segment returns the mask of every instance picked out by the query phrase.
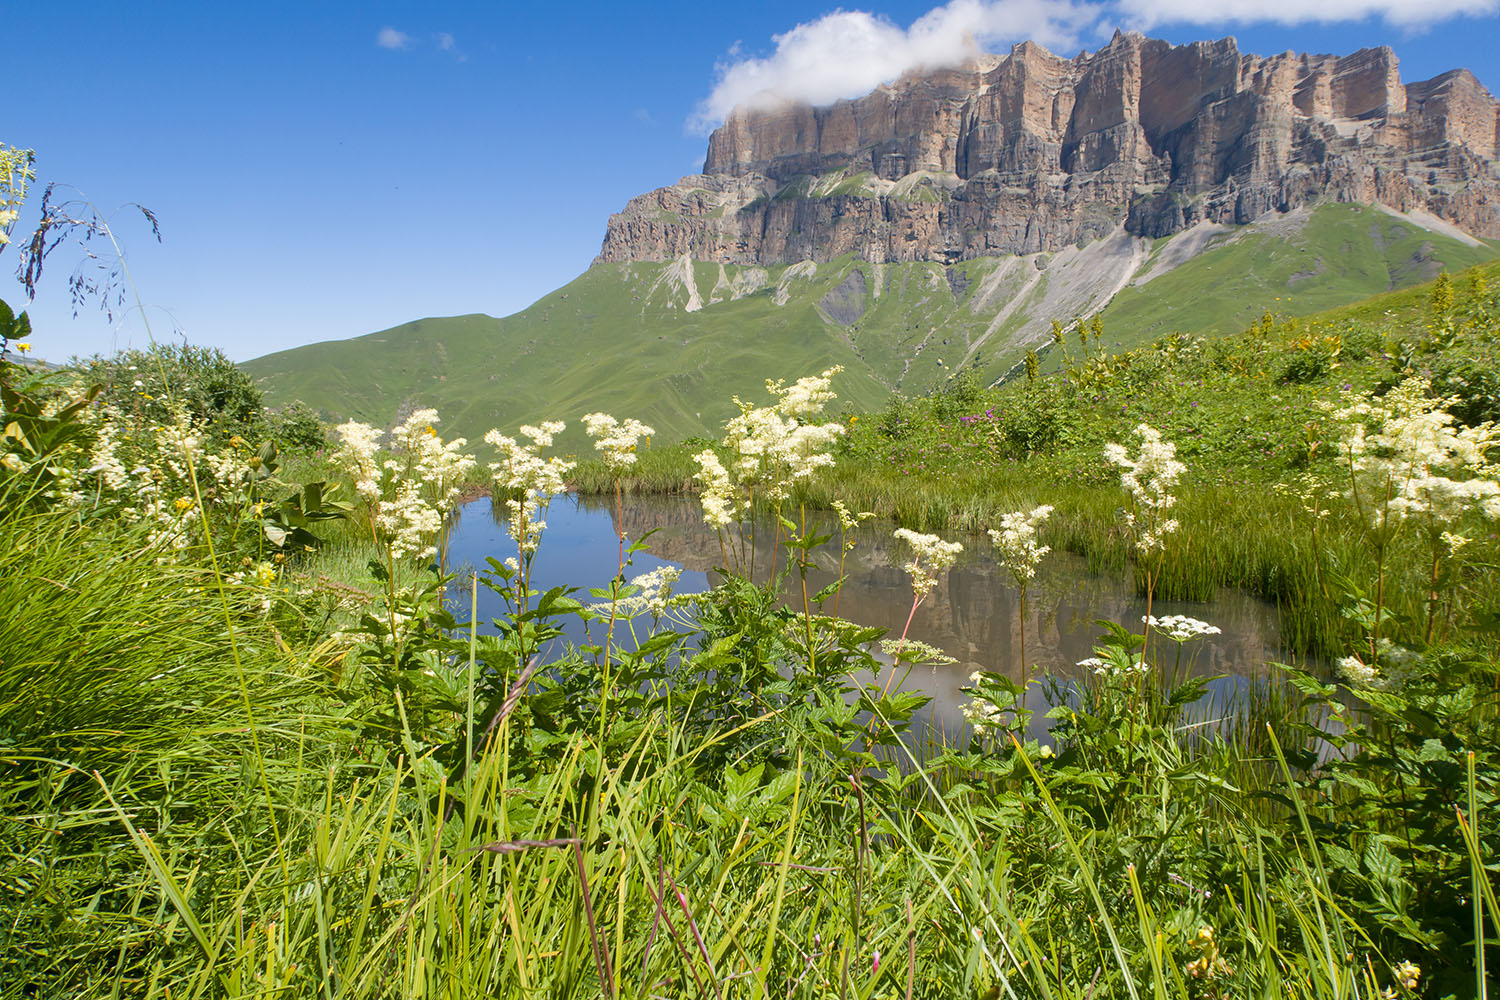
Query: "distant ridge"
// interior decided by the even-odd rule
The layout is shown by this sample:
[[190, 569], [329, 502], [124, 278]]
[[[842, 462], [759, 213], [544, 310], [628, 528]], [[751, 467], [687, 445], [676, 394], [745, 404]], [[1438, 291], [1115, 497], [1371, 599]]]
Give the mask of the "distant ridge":
[[1319, 202], [1380, 203], [1402, 212], [1427, 214], [1479, 238], [1500, 238], [1500, 105], [1470, 72], [1460, 68], [1423, 82], [1402, 84], [1393, 50], [1373, 47], [1343, 57], [1287, 53], [1266, 58], [1240, 52], [1234, 38], [1180, 45], [1119, 32], [1103, 49], [1065, 60], [1031, 42], [955, 69], [910, 74], [863, 97], [820, 108], [794, 104], [771, 110], [736, 109], [711, 137], [703, 172], [637, 198], [609, 222], [600, 261], [690, 259], [756, 265], [830, 260], [849, 253], [873, 262], [955, 261], [993, 255], [1054, 252], [1123, 231], [1154, 239], [1203, 223], [1238, 225]]
[[667, 439], [716, 433], [733, 411], [731, 395], [754, 396], [766, 378], [792, 379], [840, 363], [840, 405], [878, 410], [893, 392], [921, 394], [966, 369], [987, 383], [1013, 372], [1030, 349], [1047, 355], [1051, 323], [1103, 314], [1106, 348], [1120, 351], [1173, 331], [1207, 334], [1241, 331], [1267, 311], [1287, 317], [1339, 306], [1492, 259], [1500, 236], [1500, 174], [1496, 171], [1497, 103], [1462, 69], [1422, 83], [1402, 84], [1390, 48], [1344, 56], [1242, 55], [1232, 39], [1181, 46], [1119, 33], [1100, 51], [1062, 60], [1030, 42], [959, 69], [909, 75], [862, 98], [825, 107], [734, 112], [710, 140], [704, 173], [636, 198], [609, 221], [600, 256], [585, 274], [514, 316], [423, 319], [353, 340], [311, 345], [245, 363], [273, 401], [301, 399], [332, 417], [388, 425], [412, 405], [437, 406], [447, 432], [476, 438], [489, 428], [605, 410], [643, 419]]

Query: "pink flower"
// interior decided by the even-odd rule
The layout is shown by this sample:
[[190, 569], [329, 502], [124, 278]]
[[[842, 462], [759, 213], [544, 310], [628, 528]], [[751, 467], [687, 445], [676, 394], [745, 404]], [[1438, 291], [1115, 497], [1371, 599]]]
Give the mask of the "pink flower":
[[878, 973], [880, 961], [880, 956], [877, 948], [874, 952], [872, 964], [872, 974]]

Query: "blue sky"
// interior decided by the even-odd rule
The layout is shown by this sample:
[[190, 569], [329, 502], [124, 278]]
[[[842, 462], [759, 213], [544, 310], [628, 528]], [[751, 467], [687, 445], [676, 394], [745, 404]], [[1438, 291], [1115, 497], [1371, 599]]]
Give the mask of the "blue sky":
[[[425, 316], [516, 311], [585, 270], [598, 250], [607, 218], [633, 196], [698, 170], [706, 147], [699, 122], [737, 94], [735, 80], [781, 80], [810, 53], [825, 71], [819, 87], [863, 86], [837, 58], [847, 30], [871, 32], [878, 44], [970, 24], [993, 51], [1035, 34], [1063, 54], [1099, 47], [1117, 24], [1176, 42], [1235, 35], [1246, 52], [1349, 52], [1368, 45], [1393, 45], [1408, 82], [1466, 65], [1493, 91], [1500, 89], [1500, 0], [1463, 0], [1436, 5], [1407, 0], [1165, 0], [952, 0], [934, 12], [932, 2], [835, 6], [773, 2], [741, 5], [444, 3], [128, 4], [74, 0], [63, 19], [44, 4], [6, 4], [7, 66], [12, 93], [0, 141], [37, 150], [39, 179], [20, 224], [32, 223], [46, 182], [73, 185], [114, 221], [155, 336], [221, 347], [235, 360], [318, 340], [356, 336]], [[92, 303], [73, 316], [66, 280], [82, 253], [67, 245], [56, 251], [32, 311], [37, 353], [54, 359], [144, 344], [142, 312], [128, 307], [111, 321]], [[0, 258], [0, 299], [24, 305], [10, 247]], [[125, 204], [152, 208], [161, 221], [161, 245]], [[1298, 24], [1311, 10], [1339, 20]]]

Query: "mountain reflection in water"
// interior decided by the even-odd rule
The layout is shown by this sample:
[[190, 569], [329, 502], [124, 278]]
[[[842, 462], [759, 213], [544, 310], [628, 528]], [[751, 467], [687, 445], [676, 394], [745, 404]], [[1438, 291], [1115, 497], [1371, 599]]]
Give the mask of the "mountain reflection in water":
[[[933, 697], [929, 723], [951, 733], [962, 726], [963, 687], [974, 670], [993, 671], [1020, 679], [1019, 594], [1009, 573], [996, 563], [987, 537], [947, 533], [945, 537], [963, 542], [966, 551], [917, 610], [908, 635], [948, 652], [956, 664], [915, 667], [903, 685]], [[1078, 677], [1100, 633], [1099, 619], [1113, 620], [1139, 632], [1145, 607], [1127, 574], [1094, 575], [1077, 556], [1053, 551], [1044, 560], [1028, 591], [1025, 646], [1032, 676]], [[1227, 588], [1211, 603], [1155, 601], [1152, 611], [1157, 617], [1183, 613], [1218, 626], [1223, 633], [1188, 642], [1183, 657], [1195, 674], [1231, 674], [1216, 686], [1229, 687], [1266, 674], [1266, 662], [1285, 658], [1278, 648], [1279, 616], [1274, 605]], [[563, 584], [583, 588], [581, 599], [588, 603], [587, 587], [605, 587], [617, 568], [618, 547], [613, 499], [561, 495], [552, 501], [534, 570], [533, 588], [539, 591]], [[628, 497], [622, 523], [628, 540], [638, 539], [655, 530], [626, 572], [627, 579], [666, 564], [684, 568], [676, 593], [701, 592], [719, 579], [714, 569], [723, 562], [718, 536], [704, 524], [696, 500], [671, 497]], [[857, 544], [845, 557], [846, 580], [837, 598], [837, 615], [863, 625], [882, 626], [898, 637], [911, 607], [911, 586], [902, 565], [910, 555], [892, 536], [890, 524], [868, 521], [851, 535]], [[486, 557], [503, 559], [516, 553], [503, 519], [492, 514], [488, 497], [466, 504], [449, 528], [447, 564], [466, 575], [465, 565], [484, 569]], [[833, 531], [834, 539], [815, 553], [815, 567], [808, 573], [808, 593], [815, 593], [836, 578], [838, 567], [838, 526], [828, 513], [817, 514], [819, 531]], [[772, 525], [769, 517], [757, 523], [754, 540], [756, 579], [763, 580], [771, 563]], [[505, 614], [498, 596], [481, 587], [478, 604], [482, 622]], [[801, 610], [800, 583], [793, 572], [784, 584], [788, 604]], [[575, 622], [567, 638], [582, 642], [583, 632]], [[467, 592], [457, 608], [456, 614], [468, 614]], [[776, 554], [778, 569], [785, 565], [786, 549]], [[834, 613], [832, 598], [823, 610]]]

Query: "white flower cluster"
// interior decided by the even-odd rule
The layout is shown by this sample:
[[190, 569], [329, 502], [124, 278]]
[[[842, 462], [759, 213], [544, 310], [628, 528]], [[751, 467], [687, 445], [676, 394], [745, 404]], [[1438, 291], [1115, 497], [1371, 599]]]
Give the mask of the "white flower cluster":
[[926, 596], [935, 587], [939, 575], [949, 569], [956, 561], [963, 548], [961, 543], [944, 541], [936, 535], [919, 533], [905, 528], [895, 529], [894, 536], [910, 545], [914, 553], [912, 560], [903, 567], [910, 576], [914, 594], [919, 599]]
[[672, 590], [683, 571], [680, 567], [663, 566], [631, 578], [628, 586], [639, 589], [637, 593], [621, 599], [613, 604], [601, 603], [592, 605], [591, 609], [598, 613], [608, 615], [612, 613], [616, 618], [633, 618], [646, 613], [659, 617], [665, 612], [672, 594]]
[[1037, 529], [1047, 519], [1054, 508], [1050, 505], [1041, 505], [1029, 511], [1012, 512], [1001, 515], [1001, 527], [988, 532], [1001, 564], [1012, 574], [1020, 585], [1033, 578], [1040, 561], [1050, 551], [1050, 547], [1038, 543]]
[[831, 389], [832, 378], [843, 369], [837, 365], [816, 376], [806, 376], [789, 387], [768, 380], [767, 389], [778, 401], [767, 407], [753, 407], [735, 398], [741, 413], [726, 423], [723, 447], [734, 457], [728, 470], [711, 449], [694, 456], [699, 465], [698, 478], [705, 488], [702, 497], [705, 523], [722, 529], [748, 506], [750, 492], [757, 489], [774, 503], [786, 498], [793, 483], [812, 476], [817, 469], [834, 465], [831, 447], [843, 431], [841, 424], [816, 422], [828, 402], [836, 398]]
[[1382, 691], [1399, 690], [1413, 674], [1421, 668], [1423, 661], [1421, 654], [1396, 644], [1386, 637], [1382, 637], [1376, 646], [1374, 662], [1366, 662], [1366, 658], [1356, 655], [1339, 658], [1335, 663], [1337, 672], [1351, 687]]
[[357, 495], [368, 501], [378, 501], [381, 494], [382, 477], [377, 458], [379, 442], [384, 432], [357, 421], [348, 421], [334, 429], [342, 444], [334, 456], [335, 462], [340, 465], [353, 477]]
[[1152, 628], [1160, 630], [1163, 636], [1179, 643], [1202, 636], [1221, 634], [1222, 630], [1218, 627], [1188, 616], [1180, 615], [1172, 615], [1159, 618], [1154, 616], [1142, 616], [1142, 621]]
[[1077, 666], [1091, 670], [1097, 675], [1119, 675], [1123, 676], [1146, 673], [1148, 668], [1143, 659], [1138, 655], [1133, 655], [1124, 665], [1118, 665], [1113, 661], [1096, 656], [1077, 661]]
[[503, 501], [509, 516], [509, 530], [523, 556], [534, 554], [546, 525], [544, 515], [552, 497], [566, 489], [565, 475], [577, 464], [552, 456], [543, 458], [542, 452], [566, 426], [562, 421], [547, 421], [538, 426], [525, 425], [521, 429], [522, 436], [530, 440], [524, 442], [502, 434], [496, 429], [488, 432], [483, 439], [500, 452], [500, 461], [489, 465], [496, 489], [495, 503]]
[[1164, 549], [1165, 536], [1176, 531], [1179, 526], [1177, 520], [1166, 518], [1166, 513], [1177, 501], [1172, 491], [1186, 466], [1175, 459], [1176, 447], [1174, 443], [1163, 441], [1159, 432], [1143, 422], [1134, 431], [1141, 440], [1140, 453], [1132, 459], [1124, 447], [1116, 443], [1106, 444], [1104, 453], [1106, 460], [1123, 468], [1121, 484], [1130, 495], [1136, 510], [1124, 513], [1125, 521], [1135, 540], [1136, 547], [1142, 554]]
[[[88, 451], [79, 450], [65, 461], [49, 460], [58, 479], [53, 494], [73, 504], [83, 503], [87, 493], [117, 503], [121, 522], [146, 526], [149, 546], [159, 550], [158, 559], [165, 561], [169, 553], [186, 549], [201, 533], [200, 508], [222, 510], [233, 520], [247, 509], [252, 497], [253, 472], [238, 449], [244, 442], [236, 437], [221, 452], [204, 448], [207, 431], [183, 411], [177, 411], [168, 423], [148, 426], [139, 434], [122, 432], [123, 417], [117, 409], [108, 406], [85, 410], [83, 419], [93, 425], [94, 443]], [[91, 487], [80, 480], [87, 476], [95, 477]]]
[[915, 639], [900, 640], [887, 638], [880, 640], [880, 648], [887, 655], [891, 656], [895, 661], [934, 666], [948, 666], [958, 661], [938, 647]]
[[962, 705], [962, 712], [975, 737], [982, 737], [992, 731], [1003, 732], [1005, 728], [1002, 713], [994, 704], [981, 698], [971, 698]]
[[1454, 427], [1454, 419], [1446, 409], [1454, 400], [1428, 398], [1429, 382], [1413, 376], [1378, 400], [1359, 393], [1333, 415], [1345, 425], [1338, 449], [1355, 477], [1348, 494], [1363, 506], [1372, 525], [1378, 530], [1393, 529], [1412, 514], [1427, 514], [1435, 522], [1450, 522], [1472, 509], [1491, 519], [1500, 519], [1500, 471], [1488, 458], [1489, 453], [1500, 441], [1500, 430], [1490, 421], [1471, 427]]
[[739, 503], [728, 472], [712, 449], [705, 449], [693, 457], [699, 468], [697, 476], [703, 487], [700, 498], [705, 523], [716, 529], [722, 529], [734, 520], [739, 510]]
[[971, 697], [963, 703], [961, 710], [975, 737], [983, 737], [991, 732], [1003, 733], [1008, 729], [1003, 711], [989, 698], [984, 695], [984, 687], [988, 678], [983, 671], [975, 671], [970, 674], [971, 687], [965, 689], [971, 693]]
[[632, 418], [620, 421], [608, 414], [598, 412], [585, 415], [583, 419], [586, 433], [595, 440], [594, 447], [601, 452], [606, 465], [617, 474], [626, 470], [636, 462], [637, 440], [642, 437], [648, 438], [655, 433], [654, 429]]
[[423, 497], [440, 513], [450, 509], [459, 497], [461, 484], [465, 482], [476, 465], [474, 455], [462, 452], [467, 440], [461, 437], [445, 444], [434, 428], [440, 417], [435, 409], [418, 409], [392, 431], [391, 441], [400, 456], [384, 462], [385, 469], [421, 484]]
[[418, 483], [406, 481], [397, 485], [395, 495], [381, 503], [375, 516], [375, 524], [389, 542], [392, 558], [401, 559], [409, 555], [428, 558], [436, 554], [436, 546], [433, 541], [442, 528], [442, 515], [427, 502]]
[[389, 440], [392, 451], [382, 462], [379, 449], [382, 431], [352, 420], [335, 428], [342, 444], [333, 457], [353, 478], [357, 495], [369, 503], [372, 523], [395, 558], [429, 558], [437, 553], [436, 539], [442, 530], [444, 517], [459, 497], [459, 487], [475, 466], [475, 456], [461, 452], [467, 440], [459, 438], [445, 444], [434, 428], [440, 419], [434, 409], [418, 409], [392, 431]]

